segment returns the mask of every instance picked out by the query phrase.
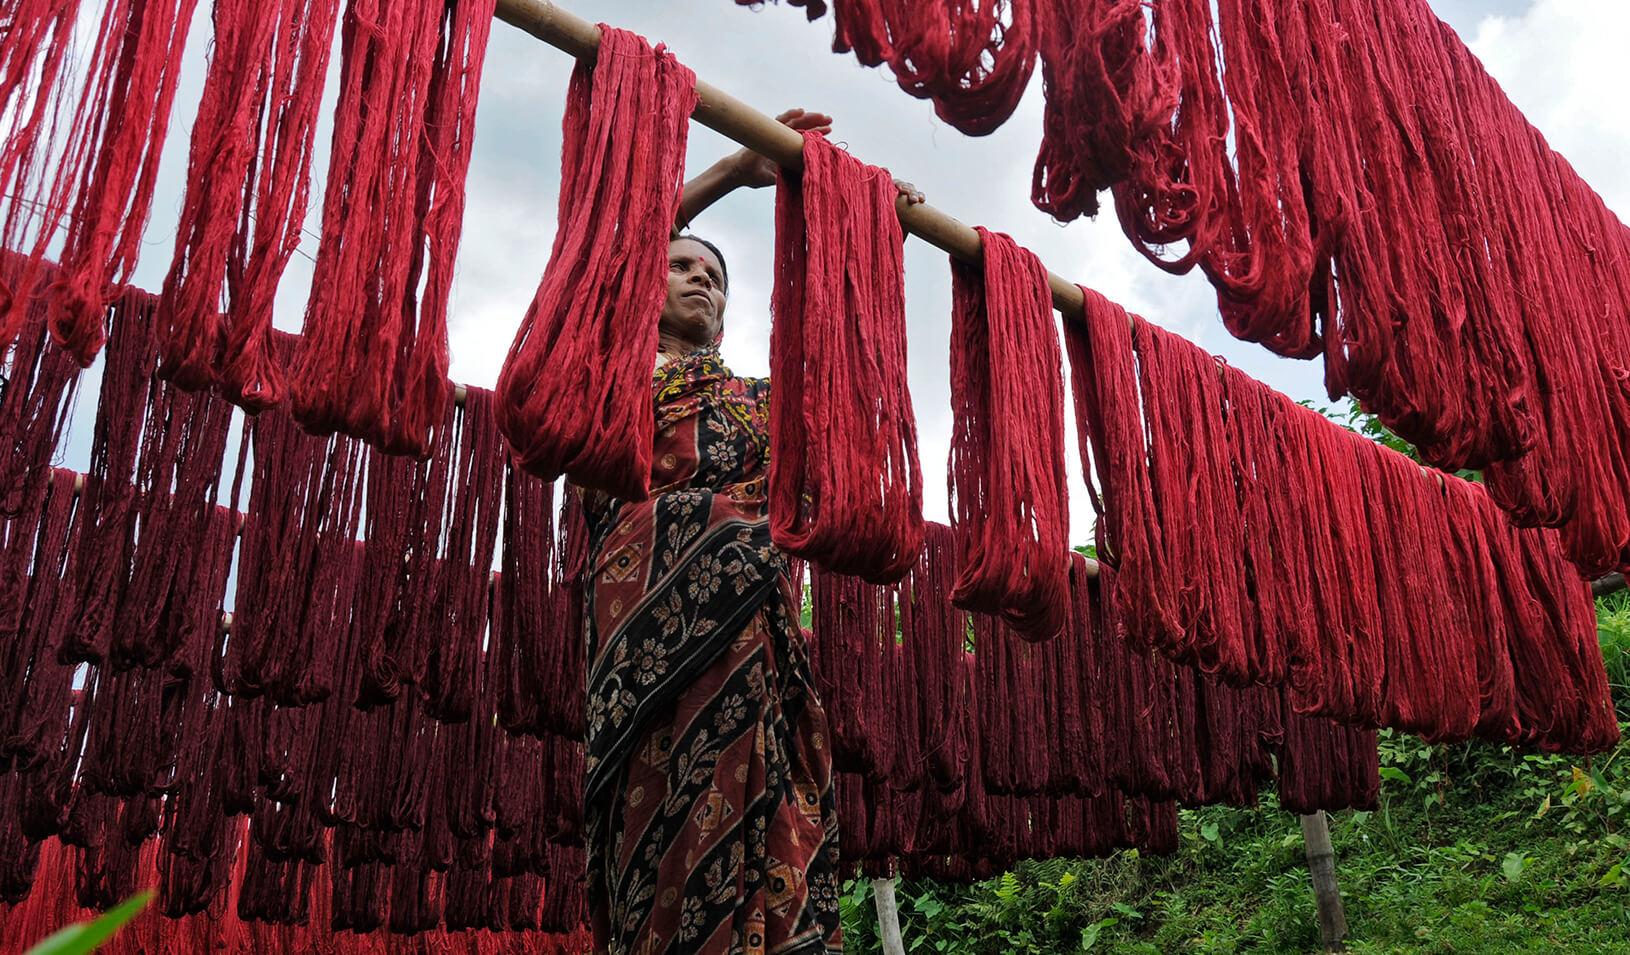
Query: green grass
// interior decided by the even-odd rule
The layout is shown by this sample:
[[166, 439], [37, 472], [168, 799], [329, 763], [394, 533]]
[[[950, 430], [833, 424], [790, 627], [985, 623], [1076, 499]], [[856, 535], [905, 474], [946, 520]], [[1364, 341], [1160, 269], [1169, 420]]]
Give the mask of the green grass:
[[[1382, 734], [1383, 798], [1378, 812], [1332, 814], [1330, 822], [1349, 931], [1349, 950], [1356, 953], [1429, 952], [1630, 952], [1630, 744], [1586, 761], [1483, 744], [1432, 746], [1408, 736]], [[1152, 859], [1130, 850], [1102, 860], [1024, 862], [999, 878], [969, 886], [912, 881], [897, 891], [907, 949], [916, 953], [1199, 952], [1301, 953], [1319, 949], [1314, 906], [1298, 819], [1280, 808], [1270, 792], [1256, 811], [1211, 807], [1182, 813], [1182, 844], [1173, 856]], [[1630, 709], [1630, 593], [1598, 601], [1602, 643], [1622, 722]], [[846, 952], [879, 952], [869, 882], [852, 882], [844, 900]]]

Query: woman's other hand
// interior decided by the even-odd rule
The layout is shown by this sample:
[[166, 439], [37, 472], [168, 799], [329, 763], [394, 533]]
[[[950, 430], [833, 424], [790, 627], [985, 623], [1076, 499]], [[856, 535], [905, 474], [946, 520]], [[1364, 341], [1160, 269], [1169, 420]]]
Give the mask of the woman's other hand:
[[927, 198], [919, 189], [909, 182], [895, 178], [894, 184], [900, 197], [904, 199], [907, 205], [923, 204]]
[[[734, 170], [734, 178], [739, 185], [754, 188], [759, 188], [776, 184], [778, 166], [773, 160], [743, 147], [729, 158]], [[831, 116], [823, 113], [806, 111], [800, 107], [785, 111], [776, 117], [777, 121], [796, 131], [813, 130], [824, 135], [830, 133], [833, 121]]]

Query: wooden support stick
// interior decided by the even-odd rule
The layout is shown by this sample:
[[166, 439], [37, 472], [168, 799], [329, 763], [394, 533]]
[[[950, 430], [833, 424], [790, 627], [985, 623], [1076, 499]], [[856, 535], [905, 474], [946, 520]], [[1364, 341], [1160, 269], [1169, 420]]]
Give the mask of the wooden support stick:
[[1326, 813], [1321, 810], [1300, 817], [1306, 853], [1312, 879], [1321, 938], [1325, 951], [1334, 952], [1346, 951], [1342, 940], [1348, 935], [1335, 867]]
[[879, 920], [879, 937], [884, 955], [906, 955], [898, 917], [898, 911], [895, 893], [895, 878], [878, 878], [873, 880], [874, 898]]

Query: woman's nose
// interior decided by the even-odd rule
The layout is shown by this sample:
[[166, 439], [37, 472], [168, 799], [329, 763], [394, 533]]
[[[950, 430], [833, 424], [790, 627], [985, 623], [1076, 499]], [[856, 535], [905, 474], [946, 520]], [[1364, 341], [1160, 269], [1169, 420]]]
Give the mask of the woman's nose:
[[689, 281], [694, 284], [701, 284], [711, 289], [712, 284], [712, 280], [708, 273], [704, 269], [698, 268], [692, 271], [689, 277]]

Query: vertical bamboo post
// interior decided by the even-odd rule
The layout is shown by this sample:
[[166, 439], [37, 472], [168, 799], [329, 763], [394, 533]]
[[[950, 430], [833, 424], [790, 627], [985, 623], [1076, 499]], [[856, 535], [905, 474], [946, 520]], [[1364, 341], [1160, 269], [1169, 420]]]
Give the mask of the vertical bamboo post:
[[1348, 933], [1334, 863], [1334, 857], [1326, 814], [1321, 811], [1300, 816], [1307, 858], [1312, 880], [1322, 943], [1326, 952], [1345, 952], [1343, 941]]
[[878, 878], [873, 880], [874, 898], [879, 920], [879, 935], [884, 955], [905, 955], [895, 895], [895, 878]]

